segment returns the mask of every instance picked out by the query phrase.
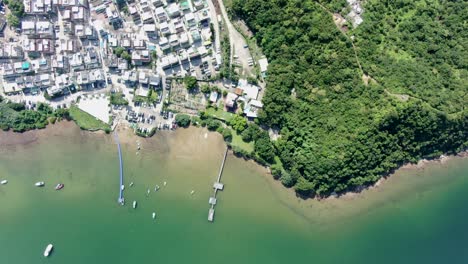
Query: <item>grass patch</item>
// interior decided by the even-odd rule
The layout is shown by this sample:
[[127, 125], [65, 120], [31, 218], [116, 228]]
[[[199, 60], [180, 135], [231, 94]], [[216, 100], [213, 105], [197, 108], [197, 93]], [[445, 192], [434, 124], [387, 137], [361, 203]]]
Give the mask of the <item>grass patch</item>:
[[217, 109], [211, 107], [205, 110], [206, 114], [213, 117], [214, 118], [222, 120], [228, 122], [235, 116], [235, 114], [223, 111], [224, 110], [219, 109], [215, 110]]
[[254, 145], [253, 141], [249, 143], [243, 141], [241, 136], [234, 130], [232, 130], [232, 140], [231, 145], [234, 146], [235, 146], [249, 153], [252, 153], [254, 149]]
[[78, 108], [78, 107], [74, 105], [72, 106], [71, 106], [69, 111], [71, 117], [75, 122], [81, 129], [86, 130], [94, 131], [99, 130], [110, 131], [110, 126], [84, 111]]

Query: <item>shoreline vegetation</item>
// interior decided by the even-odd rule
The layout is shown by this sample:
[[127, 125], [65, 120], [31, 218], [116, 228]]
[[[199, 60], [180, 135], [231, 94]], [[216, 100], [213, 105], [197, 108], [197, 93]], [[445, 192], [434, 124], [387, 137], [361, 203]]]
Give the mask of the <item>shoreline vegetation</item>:
[[445, 164], [451, 160], [458, 158], [462, 158], [464, 159], [468, 158], [468, 149], [463, 151], [455, 154], [447, 155], [442, 155], [438, 157], [431, 159], [422, 159], [415, 163], [407, 163], [399, 167], [387, 175], [383, 176], [377, 181], [373, 184], [368, 186], [363, 186], [362, 188], [340, 194], [336, 194], [328, 196], [323, 198], [319, 197], [316, 197], [316, 200], [324, 200], [337, 198], [340, 199], [345, 199], [350, 198], [368, 191], [376, 189], [387, 182], [391, 177], [393, 175], [402, 170], [423, 170], [433, 165], [441, 165]]
[[[444, 164], [450, 160], [456, 158], [468, 158], [468, 151], [465, 150], [456, 154], [446, 155], [442, 155], [433, 159], [422, 159], [415, 163], [406, 163], [390, 173], [382, 177], [372, 185], [364, 186], [361, 188], [337, 194], [337, 193], [322, 197], [318, 196], [304, 196], [290, 188], [296, 195], [296, 197], [309, 200], [310, 199], [318, 201], [326, 201], [330, 199], [349, 199], [366, 192], [377, 188], [386, 182], [395, 173], [400, 170], [416, 170], [423, 169], [434, 164]], [[272, 178], [273, 181], [282, 184], [273, 174], [271, 167], [260, 163], [252, 156], [251, 151], [246, 154], [244, 149], [233, 146], [231, 142], [227, 141], [222, 132], [208, 129], [207, 124], [197, 123], [190, 125], [192, 120], [198, 121], [198, 117], [189, 117], [190, 121], [187, 125], [182, 127], [187, 128], [191, 127], [198, 128], [203, 127], [212, 132], [217, 132], [221, 134], [225, 142], [229, 147], [233, 155], [246, 161], [252, 161], [266, 169], [264, 175]], [[56, 122], [50, 122], [49, 124], [53, 126], [58, 126], [59, 130], [61, 125], [67, 125], [58, 121], [69, 121], [67, 123], [73, 121], [72, 124], [82, 130], [94, 133], [100, 131], [106, 132], [102, 129], [88, 129], [81, 127], [74, 119], [67, 115], [67, 118], [58, 118]], [[9, 140], [6, 142], [0, 141], [0, 144], [4, 145], [23, 144], [29, 144], [35, 141], [37, 137], [28, 137], [28, 140], [14, 139], [13, 141]], [[131, 134], [140, 137], [138, 134], [130, 133], [131, 129], [127, 128], [121, 128], [117, 131], [123, 136], [123, 140]], [[23, 132], [34, 131], [34, 129], [26, 130], [20, 132], [11, 129], [10, 133], [19, 134], [20, 136]], [[47, 126], [36, 128], [39, 129], [47, 128]], [[127, 139], [129, 143], [134, 141]]]
[[110, 133], [111, 129], [110, 125], [107, 124], [99, 120], [93, 116], [80, 109], [77, 106], [73, 105], [69, 108], [69, 114], [71, 118], [82, 130], [95, 131], [101, 130], [105, 132], [106, 133]]

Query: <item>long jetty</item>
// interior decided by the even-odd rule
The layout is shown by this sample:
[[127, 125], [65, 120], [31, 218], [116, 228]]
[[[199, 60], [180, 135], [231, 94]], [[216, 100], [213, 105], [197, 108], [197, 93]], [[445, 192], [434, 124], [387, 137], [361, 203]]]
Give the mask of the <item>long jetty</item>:
[[214, 192], [213, 196], [209, 198], [209, 203], [211, 206], [209, 210], [208, 217], [208, 221], [213, 222], [214, 220], [215, 206], [217, 202], [217, 198], [216, 198], [218, 190], [223, 190], [224, 186], [221, 182], [221, 178], [228, 152], [228, 147], [226, 147], [225, 153], [223, 158], [218, 176], [216, 181], [213, 186], [214, 190]]
[[120, 142], [118, 137], [117, 132], [114, 132], [114, 138], [116, 142], [118, 150], [119, 161], [120, 173], [119, 195], [118, 202], [123, 205], [124, 203], [123, 188], [124, 184], [123, 181], [123, 167], [122, 154]]

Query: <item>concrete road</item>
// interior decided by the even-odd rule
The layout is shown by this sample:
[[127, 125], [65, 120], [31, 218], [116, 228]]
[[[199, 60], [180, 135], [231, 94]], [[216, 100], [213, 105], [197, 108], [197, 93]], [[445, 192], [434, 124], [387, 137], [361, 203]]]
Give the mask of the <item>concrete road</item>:
[[220, 25], [219, 25], [216, 11], [213, 1], [218, 1], [216, 0], [209, 0], [208, 3], [210, 11], [211, 21], [213, 24], [215, 32], [215, 48], [214, 50], [216, 51], [221, 49], [220, 41]]
[[252, 57], [248, 48], [243, 48], [248, 44], [243, 37], [235, 28], [230, 21], [226, 11], [226, 9], [222, 0], [210, 0], [213, 1], [218, 1], [221, 9], [222, 15], [226, 23], [227, 28], [228, 28], [231, 47], [231, 64], [238, 64], [241, 66], [240, 73], [241, 76], [253, 76], [253, 68], [249, 66], [248, 59]]

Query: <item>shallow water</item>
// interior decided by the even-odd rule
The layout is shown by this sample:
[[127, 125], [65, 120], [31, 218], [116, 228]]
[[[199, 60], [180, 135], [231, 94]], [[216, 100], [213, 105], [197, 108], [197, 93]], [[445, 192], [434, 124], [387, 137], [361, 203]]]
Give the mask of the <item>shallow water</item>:
[[[379, 187], [348, 198], [322, 201], [303, 201], [271, 179], [260, 166], [229, 155], [222, 179], [226, 189], [219, 193], [214, 224], [207, 221], [208, 202], [225, 147], [220, 136], [201, 129], [184, 129], [160, 134], [147, 140], [127, 136], [128, 131], [120, 131], [124, 160], [126, 206], [117, 205], [119, 183], [117, 149], [110, 135], [85, 133], [67, 122], [52, 128], [23, 135], [0, 133], [0, 179], [8, 179], [9, 183], [0, 187], [0, 263], [137, 263], [145, 261], [151, 263], [284, 263], [296, 261], [310, 263], [467, 263], [468, 231], [464, 228], [468, 213], [468, 163], [466, 159], [454, 159], [443, 165], [437, 164], [418, 170], [401, 170]], [[47, 260], [41, 255], [49, 242], [55, 245], [54, 253]], [[66, 185], [62, 191], [55, 191], [53, 187], [59, 181]], [[44, 188], [34, 187], [34, 183], [41, 180], [47, 182]], [[137, 209], [130, 208], [133, 200], [139, 201]], [[141, 142], [141, 150], [137, 153], [137, 141]], [[153, 211], [158, 215], [154, 221], [151, 216]], [[159, 192], [154, 191], [155, 184], [160, 186]], [[127, 185], [132, 181], [136, 184], [132, 188]]]

